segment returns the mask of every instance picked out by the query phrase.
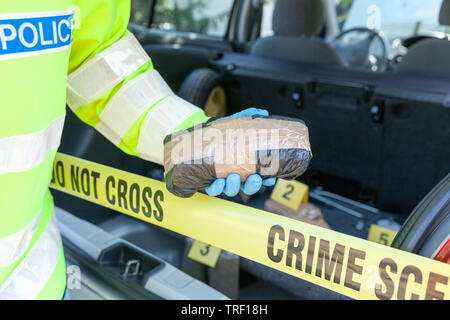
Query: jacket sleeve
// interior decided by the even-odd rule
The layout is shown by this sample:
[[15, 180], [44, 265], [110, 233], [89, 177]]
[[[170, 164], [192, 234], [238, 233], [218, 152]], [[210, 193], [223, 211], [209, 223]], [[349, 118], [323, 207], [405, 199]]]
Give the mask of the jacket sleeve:
[[130, 0], [77, 0], [78, 16], [76, 20], [70, 60], [67, 90], [67, 103], [71, 109], [81, 120], [94, 127], [114, 144], [125, 152], [159, 164], [163, 164], [163, 141], [166, 135], [179, 128], [186, 128], [196, 123], [204, 122], [208, 119], [202, 110], [175, 95], [154, 67], [150, 58], [133, 35], [127, 29], [130, 13]]

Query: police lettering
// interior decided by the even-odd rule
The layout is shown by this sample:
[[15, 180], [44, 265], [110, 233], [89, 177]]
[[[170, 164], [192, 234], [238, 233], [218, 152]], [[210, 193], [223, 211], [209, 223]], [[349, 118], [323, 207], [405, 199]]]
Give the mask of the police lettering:
[[11, 55], [16, 56], [26, 56], [40, 54], [62, 50], [68, 47], [72, 43], [73, 23], [73, 14], [69, 12], [56, 12], [52, 13], [40, 13], [0, 15], [0, 58]]

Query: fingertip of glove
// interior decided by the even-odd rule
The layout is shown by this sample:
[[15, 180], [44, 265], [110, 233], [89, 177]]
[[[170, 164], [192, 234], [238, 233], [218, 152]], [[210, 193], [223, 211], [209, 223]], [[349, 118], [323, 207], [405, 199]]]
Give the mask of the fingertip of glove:
[[243, 111], [245, 112], [247, 116], [269, 116], [269, 112], [268, 111], [264, 109], [254, 108], [250, 108], [248, 109]]
[[263, 180], [262, 183], [263, 186], [270, 187], [274, 186], [277, 180], [277, 178], [273, 177], [272, 178], [268, 178]]
[[244, 184], [242, 189], [244, 193], [248, 195], [252, 195], [259, 191], [262, 185], [262, 180], [261, 176], [257, 174], [254, 174], [249, 176]]
[[224, 192], [228, 197], [232, 197], [236, 196], [239, 192], [240, 188], [240, 175], [236, 173], [232, 173], [227, 177]]
[[225, 186], [225, 182], [226, 182], [224, 178], [219, 178], [221, 179], [216, 179], [210, 186], [205, 189], [206, 193], [209, 195], [214, 197], [220, 195], [224, 190]]

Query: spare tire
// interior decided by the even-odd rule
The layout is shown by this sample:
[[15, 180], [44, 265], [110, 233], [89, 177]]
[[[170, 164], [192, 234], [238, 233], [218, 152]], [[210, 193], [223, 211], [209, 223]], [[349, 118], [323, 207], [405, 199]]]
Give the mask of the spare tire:
[[441, 182], [437, 184], [417, 206], [405, 222], [401, 229], [392, 243], [392, 247], [407, 251], [427, 257], [434, 258], [436, 253], [449, 238], [450, 234], [450, 174], [448, 174]]
[[178, 93], [180, 97], [201, 108], [203, 108], [206, 114], [211, 117], [215, 117], [219, 118], [227, 115], [226, 98], [226, 93], [222, 81], [222, 79], [219, 73], [213, 70], [205, 68], [195, 70], [189, 74], [182, 84]]

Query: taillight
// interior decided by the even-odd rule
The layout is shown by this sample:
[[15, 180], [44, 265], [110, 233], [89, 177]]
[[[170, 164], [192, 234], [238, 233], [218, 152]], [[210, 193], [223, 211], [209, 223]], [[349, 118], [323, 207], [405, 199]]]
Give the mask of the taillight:
[[435, 256], [434, 259], [445, 263], [450, 264], [450, 238], [449, 238]]

